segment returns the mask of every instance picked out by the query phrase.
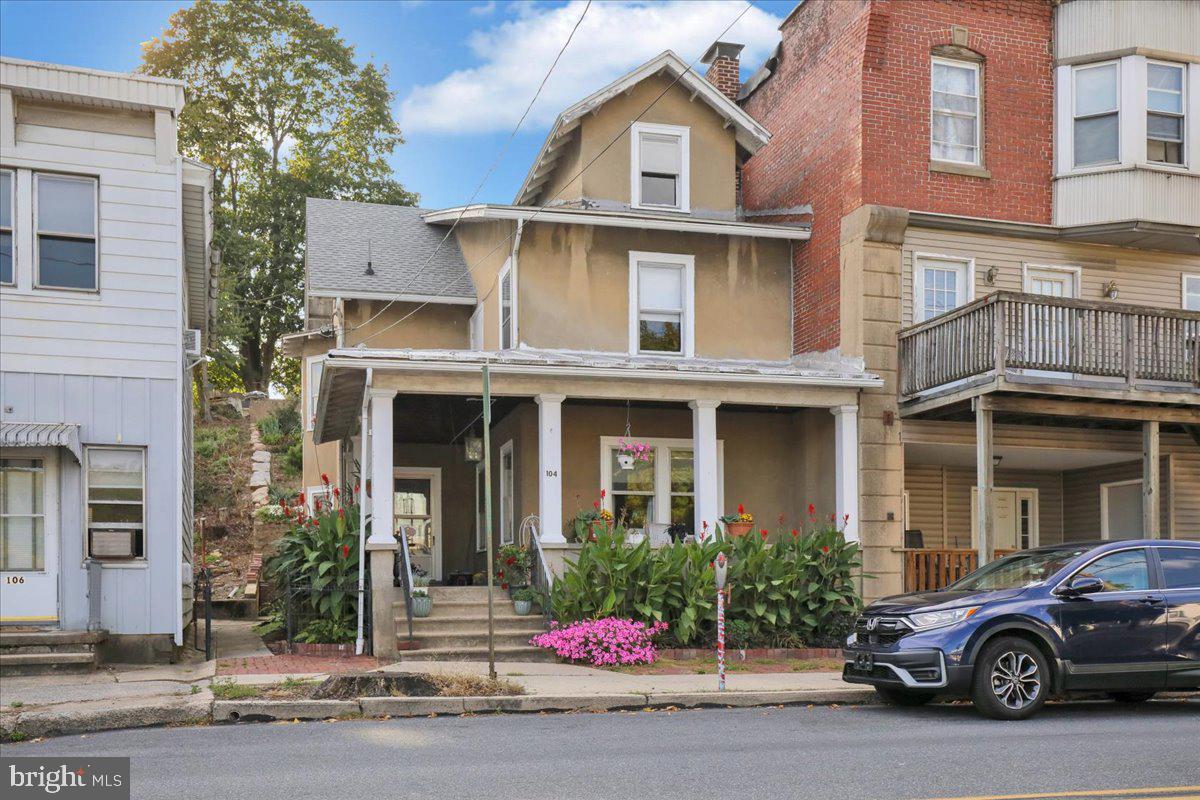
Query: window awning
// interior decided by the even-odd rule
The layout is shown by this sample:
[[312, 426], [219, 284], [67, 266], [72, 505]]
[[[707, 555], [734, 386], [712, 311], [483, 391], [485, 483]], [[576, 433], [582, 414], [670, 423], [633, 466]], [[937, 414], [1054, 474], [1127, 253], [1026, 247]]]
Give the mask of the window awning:
[[0, 447], [63, 447], [71, 453], [77, 462], [82, 463], [82, 454], [80, 442], [79, 425], [66, 423], [42, 423], [2, 422], [0, 426]]

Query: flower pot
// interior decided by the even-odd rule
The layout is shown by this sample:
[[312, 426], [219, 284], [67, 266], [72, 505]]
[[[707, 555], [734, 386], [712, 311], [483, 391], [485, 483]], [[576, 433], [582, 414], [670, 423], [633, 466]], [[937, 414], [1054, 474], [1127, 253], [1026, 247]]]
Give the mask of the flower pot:
[[432, 603], [430, 596], [412, 596], [412, 609], [414, 617], [426, 617], [430, 616]]
[[525, 616], [531, 614], [532, 602], [528, 600], [515, 600], [514, 605], [515, 613], [520, 616]]
[[735, 522], [726, 524], [726, 532], [729, 536], [738, 537], [747, 535], [753, 527], [753, 523], [747, 522]]
[[633, 469], [636, 461], [634, 454], [624, 453], [618, 453], [617, 458], [619, 468], [623, 470], [628, 470]]
[[626, 544], [632, 547], [635, 547], [641, 544], [646, 538], [646, 533], [639, 531], [634, 531], [626, 534], [625, 540]]
[[605, 520], [598, 519], [592, 521], [590, 526], [591, 534], [594, 537], [611, 529], [611, 523]]

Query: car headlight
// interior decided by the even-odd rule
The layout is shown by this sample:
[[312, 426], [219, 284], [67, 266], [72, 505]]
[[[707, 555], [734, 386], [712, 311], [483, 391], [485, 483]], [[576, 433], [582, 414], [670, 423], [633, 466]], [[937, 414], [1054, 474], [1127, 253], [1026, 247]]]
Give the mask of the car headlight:
[[952, 625], [965, 620], [978, 611], [979, 607], [967, 607], [954, 609], [924, 612], [909, 615], [906, 619], [915, 630], [925, 630]]
[[857, 644], [857, 634], [853, 632], [849, 634], [846, 640], [845, 646], [851, 647]]

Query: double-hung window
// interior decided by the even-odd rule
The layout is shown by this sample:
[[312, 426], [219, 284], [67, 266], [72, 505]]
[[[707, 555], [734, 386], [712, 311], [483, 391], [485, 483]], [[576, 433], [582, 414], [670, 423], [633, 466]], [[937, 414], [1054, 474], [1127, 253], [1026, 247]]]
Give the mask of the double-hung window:
[[1182, 278], [1182, 306], [1185, 310], [1200, 311], [1200, 274], [1185, 274]]
[[94, 291], [98, 288], [97, 203], [97, 182], [95, 178], [39, 173], [34, 175], [35, 195], [37, 273], [36, 286], [47, 288]]
[[1151, 162], [1182, 165], [1184, 161], [1185, 98], [1185, 78], [1183, 65], [1155, 62], [1147, 62], [1147, 160]]
[[15, 174], [10, 170], [0, 170], [0, 285], [14, 285], [14, 236], [13, 223], [15, 187]]
[[643, 353], [692, 356], [694, 352], [693, 318], [694, 292], [693, 284], [694, 260], [692, 256], [655, 253], [631, 252], [630, 257], [630, 350], [631, 354]]
[[126, 560], [145, 558], [144, 514], [145, 500], [145, 451], [137, 448], [88, 447], [85, 452], [86, 470], [88, 555], [93, 558], [111, 560]]
[[0, 462], [0, 571], [39, 571], [45, 569], [45, 542], [46, 510], [44, 506], [45, 462], [40, 458], [2, 458]]
[[1074, 166], [1081, 167], [1117, 163], [1119, 159], [1119, 128], [1120, 124], [1119, 83], [1120, 70], [1118, 62], [1108, 62], [1103, 64], [1075, 67], [1073, 73], [1073, 140]]
[[665, 125], [638, 122], [631, 126], [632, 148], [631, 163], [632, 206], [642, 208], [688, 211], [690, 207], [689, 190], [689, 128], [681, 126]]
[[974, 63], [935, 58], [932, 62], [931, 89], [931, 159], [975, 165], [981, 165], [981, 105], [980, 66]]
[[938, 316], [968, 302], [972, 293], [971, 278], [974, 264], [971, 260], [917, 255], [914, 260], [914, 322], [920, 322]]
[[[649, 447], [644, 459], [634, 461], [631, 467], [623, 467], [621, 438], [602, 437], [602, 487], [605, 491], [605, 507], [630, 528], [643, 529], [647, 523], [670, 524], [684, 524], [691, 530], [695, 525], [694, 470], [694, 453], [691, 439], [638, 439]], [[722, 472], [723, 444], [718, 441], [718, 470]]]
[[513, 273], [510, 265], [506, 264], [502, 269], [499, 279], [499, 290], [500, 294], [499, 303], [499, 329], [500, 349], [512, 349], [515, 345], [516, 333], [515, 329], [516, 324], [514, 308]]

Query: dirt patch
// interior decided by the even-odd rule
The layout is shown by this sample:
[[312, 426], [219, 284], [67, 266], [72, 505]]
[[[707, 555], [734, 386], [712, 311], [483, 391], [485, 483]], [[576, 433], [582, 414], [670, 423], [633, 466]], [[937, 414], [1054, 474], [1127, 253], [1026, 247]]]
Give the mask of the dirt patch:
[[440, 673], [436, 674], [404, 673], [368, 673], [364, 674], [331, 676], [315, 688], [311, 699], [355, 699], [359, 697], [402, 696], [415, 697], [456, 696], [487, 696], [524, 694], [523, 687], [511, 681], [467, 674]]
[[[843, 664], [842, 659], [770, 659], [738, 660], [736, 653], [726, 653], [726, 673], [747, 673], [751, 674], [790, 673], [822, 671], [841, 671]], [[717, 674], [716, 656], [714, 652], [710, 657], [687, 659], [660, 658], [653, 664], [611, 668], [618, 672], [641, 675], [670, 675]]]

